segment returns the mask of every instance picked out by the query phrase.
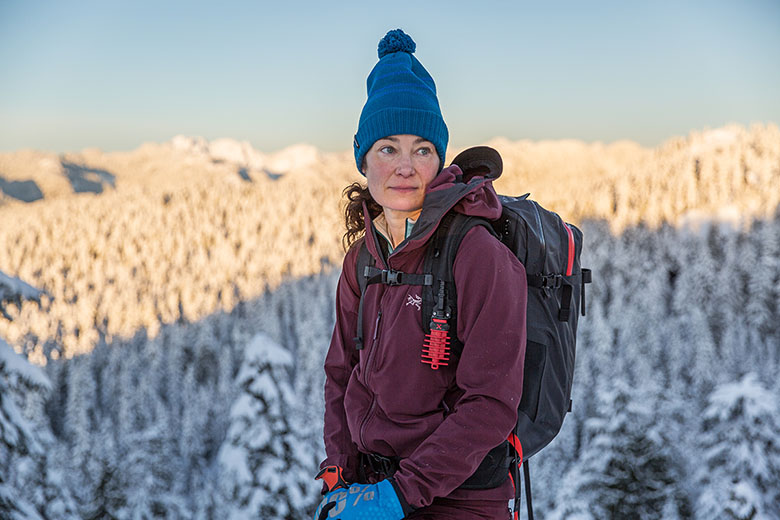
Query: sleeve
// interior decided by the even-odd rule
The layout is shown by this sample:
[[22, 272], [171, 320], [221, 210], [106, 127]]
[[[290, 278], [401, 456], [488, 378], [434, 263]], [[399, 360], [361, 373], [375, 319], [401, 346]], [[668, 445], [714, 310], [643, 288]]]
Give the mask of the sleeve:
[[460, 246], [454, 266], [454, 274], [458, 295], [458, 336], [465, 345], [456, 370], [456, 381], [460, 394], [451, 412], [434, 432], [420, 444], [410, 457], [402, 461], [394, 479], [411, 506], [422, 507], [431, 503], [435, 497], [447, 496], [458, 487], [476, 470], [488, 451], [502, 443], [513, 429], [517, 419], [517, 410], [521, 396], [526, 338], [527, 281], [524, 266], [510, 251], [484, 228], [478, 226], [468, 232]]
[[336, 322], [324, 366], [326, 378], [324, 390], [325, 409], [324, 424], [324, 441], [327, 458], [321, 463], [320, 468], [332, 465], [340, 466], [343, 470], [343, 476], [349, 482], [355, 482], [357, 478], [358, 452], [357, 447], [352, 440], [348, 427], [344, 405], [344, 396], [354, 367], [358, 361], [358, 354], [352, 340], [356, 332], [357, 312], [360, 297], [355, 276], [356, 255], [358, 243], [345, 257], [341, 275], [338, 282], [336, 297]]

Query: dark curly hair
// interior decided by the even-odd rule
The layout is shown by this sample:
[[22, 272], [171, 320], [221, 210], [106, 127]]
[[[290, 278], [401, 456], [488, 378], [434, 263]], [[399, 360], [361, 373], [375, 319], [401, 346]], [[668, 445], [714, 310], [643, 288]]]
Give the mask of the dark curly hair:
[[346, 231], [342, 238], [342, 244], [345, 251], [349, 250], [365, 233], [366, 224], [364, 219], [363, 208], [363, 201], [367, 206], [372, 219], [378, 216], [382, 211], [382, 207], [374, 200], [369, 191], [368, 187], [358, 182], [354, 182], [346, 187], [342, 193], [345, 198], [344, 208]]

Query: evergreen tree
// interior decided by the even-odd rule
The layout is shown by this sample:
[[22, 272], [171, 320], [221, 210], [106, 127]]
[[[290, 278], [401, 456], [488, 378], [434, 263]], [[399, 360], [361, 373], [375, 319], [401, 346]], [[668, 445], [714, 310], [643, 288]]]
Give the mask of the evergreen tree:
[[[674, 508], [681, 513], [687, 511], [686, 498], [675, 488], [681, 474], [669, 449], [661, 428], [655, 422], [655, 417], [648, 396], [631, 389], [626, 383], [617, 380], [611, 390], [600, 392], [598, 416], [587, 421], [589, 440], [579, 461], [570, 468], [561, 482], [556, 508], [550, 516], [554, 519], [660, 519], [662, 510]], [[671, 501], [674, 507], [667, 504]]]
[[[567, 416], [559, 433], [549, 445], [529, 460], [531, 479], [534, 513], [541, 518], [546, 518], [548, 513], [555, 508], [556, 496], [561, 493], [561, 478], [577, 459], [578, 436], [581, 429], [579, 417], [572, 413]], [[521, 501], [526, 499], [523, 493]]]
[[309, 516], [319, 497], [319, 487], [311, 476], [316, 470], [316, 461], [308, 439], [299, 439], [293, 414], [297, 404], [290, 380], [290, 372], [293, 362], [291, 354], [264, 334], [259, 334], [247, 345], [242, 366], [237, 379], [242, 391], [231, 410], [231, 422], [227, 438], [222, 447], [219, 458], [226, 501], [231, 504], [233, 518], [268, 518], [295, 519]]
[[34, 464], [33, 458], [42, 456], [44, 450], [38, 441], [34, 426], [23, 414], [16, 401], [29, 386], [46, 387], [48, 382], [45, 376], [15, 353], [7, 343], [0, 338], [0, 518], [12, 520], [33, 519], [41, 518], [33, 504], [23, 498], [17, 480], [20, 466]]
[[[55, 440], [46, 426], [36, 419], [43, 411], [42, 400], [51, 390], [51, 383], [42, 370], [32, 365], [23, 357], [17, 354], [4, 340], [0, 339], [0, 518], [11, 520], [21, 519], [56, 518], [66, 519], [75, 517], [75, 504], [59, 472], [49, 469], [48, 452]], [[10, 277], [0, 271], [0, 316], [11, 318], [4, 306], [11, 301], [19, 307], [24, 300], [39, 301], [42, 293], [18, 279]]]
[[96, 385], [90, 369], [90, 359], [86, 355], [71, 359], [66, 406], [66, 423], [67, 441], [71, 449], [70, 464], [80, 478], [88, 479], [90, 475], [80, 475], [86, 468], [86, 460], [94, 450], [101, 448], [94, 446], [94, 432], [98, 423], [98, 419], [95, 408], [96, 392]]
[[116, 447], [111, 430], [110, 422], [104, 421], [94, 439], [98, 448], [90, 453], [85, 464], [85, 471], [89, 476], [84, 491], [85, 495], [82, 500], [81, 511], [82, 518], [86, 520], [120, 520], [125, 511], [126, 499], [122, 478], [123, 472], [123, 466], [117, 458]]
[[701, 442], [704, 455], [703, 467], [698, 478], [701, 491], [697, 504], [697, 518], [712, 520], [722, 519], [755, 520], [768, 520], [780, 517], [780, 495], [777, 484], [780, 480], [780, 446], [777, 399], [751, 372], [736, 382], [720, 385], [712, 392], [703, 419], [701, 430]]

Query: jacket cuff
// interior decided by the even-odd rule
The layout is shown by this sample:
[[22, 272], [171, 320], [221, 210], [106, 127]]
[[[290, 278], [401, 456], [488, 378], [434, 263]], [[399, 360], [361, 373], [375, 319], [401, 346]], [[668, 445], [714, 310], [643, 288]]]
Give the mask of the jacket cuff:
[[416, 509], [410, 505], [406, 499], [392, 476], [386, 479], [391, 483], [401, 506], [405, 517], [410, 514]]

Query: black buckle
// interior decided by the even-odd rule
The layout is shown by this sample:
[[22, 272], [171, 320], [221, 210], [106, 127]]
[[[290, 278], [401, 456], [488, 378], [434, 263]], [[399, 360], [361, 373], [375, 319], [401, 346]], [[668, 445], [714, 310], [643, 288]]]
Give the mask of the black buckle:
[[559, 274], [542, 277], [541, 288], [549, 290], [550, 289], [557, 289], [561, 287], [563, 283], [563, 276]]
[[401, 271], [397, 271], [390, 269], [392, 270], [382, 270], [382, 283], [391, 286], [402, 285], [401, 277], [404, 273]]
[[369, 467], [371, 471], [380, 476], [388, 477], [393, 476], [395, 472], [399, 469], [400, 458], [392, 458], [373, 453], [368, 454], [364, 454]]

